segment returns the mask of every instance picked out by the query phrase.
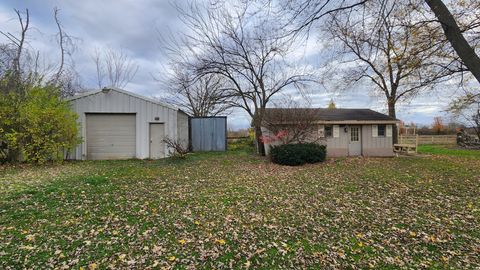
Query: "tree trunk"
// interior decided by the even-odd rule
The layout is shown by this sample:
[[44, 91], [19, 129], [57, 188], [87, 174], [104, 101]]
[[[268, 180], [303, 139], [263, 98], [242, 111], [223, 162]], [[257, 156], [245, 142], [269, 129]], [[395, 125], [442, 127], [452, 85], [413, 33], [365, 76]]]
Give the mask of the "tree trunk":
[[[394, 99], [390, 99], [389, 97], [387, 104], [388, 102], [388, 115], [391, 117], [396, 118], [396, 109], [395, 107], [396, 103]], [[396, 124], [394, 124], [392, 130], [392, 136], [393, 142], [394, 144], [398, 143], [398, 129]]]
[[470, 46], [468, 42], [462, 34], [460, 29], [455, 19], [442, 0], [425, 0], [428, 5], [435, 15], [440, 22], [443, 29], [446, 37], [454, 49], [465, 65], [469, 70], [475, 77], [480, 84], [480, 58], [475, 52], [472, 46]]
[[265, 156], [265, 146], [262, 140], [262, 134], [261, 125], [259, 124], [255, 124], [254, 128], [255, 130], [255, 135], [257, 147], [257, 151], [259, 155], [264, 156]]

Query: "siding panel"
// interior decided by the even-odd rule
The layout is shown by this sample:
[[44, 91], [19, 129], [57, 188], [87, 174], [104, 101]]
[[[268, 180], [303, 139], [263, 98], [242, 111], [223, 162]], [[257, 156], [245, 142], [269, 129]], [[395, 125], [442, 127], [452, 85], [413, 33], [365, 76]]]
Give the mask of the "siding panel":
[[363, 153], [364, 156], [393, 156], [393, 138], [384, 136], [380, 137], [374, 137], [373, 133], [374, 129], [371, 125], [363, 125], [362, 130], [363, 134], [364, 134], [362, 143]]
[[[136, 158], [149, 158], [149, 123], [153, 122], [164, 123], [166, 134], [173, 139], [177, 139], [177, 110], [158, 104], [115, 90], [112, 90], [107, 93], [98, 92], [91, 95], [74, 99], [70, 101], [72, 109], [79, 115], [80, 133], [83, 141], [73, 152], [72, 158], [77, 159], [87, 159], [86, 131], [85, 126], [86, 121], [85, 114], [88, 113], [136, 113], [136, 135], [135, 152]], [[165, 156], [168, 156], [168, 150], [165, 148]], [[153, 118], [159, 117], [158, 121]]]
[[191, 118], [190, 121], [192, 137], [192, 151], [225, 151], [227, 146], [226, 145], [226, 117], [210, 117], [206, 118]]

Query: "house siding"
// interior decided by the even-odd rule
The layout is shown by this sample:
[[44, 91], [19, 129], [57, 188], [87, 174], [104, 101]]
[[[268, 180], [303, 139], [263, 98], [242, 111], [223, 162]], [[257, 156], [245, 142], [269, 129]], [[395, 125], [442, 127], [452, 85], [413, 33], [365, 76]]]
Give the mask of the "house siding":
[[[86, 131], [85, 127], [86, 119], [86, 114], [91, 113], [134, 113], [136, 116], [136, 158], [144, 159], [149, 157], [149, 123], [165, 123], [165, 136], [173, 139], [177, 139], [179, 133], [182, 133], [183, 128], [177, 131], [178, 114], [178, 110], [158, 104], [124, 93], [115, 90], [111, 90], [106, 93], [100, 92], [70, 100], [71, 107], [79, 116], [78, 121], [80, 125], [80, 135], [82, 139], [82, 143], [73, 151], [72, 159], [82, 160], [86, 159], [87, 145], [85, 140], [86, 136]], [[168, 149], [165, 148], [165, 156], [168, 156]], [[158, 120], [154, 119], [158, 116]], [[187, 141], [188, 139], [188, 131], [187, 133]]]
[[362, 125], [362, 156], [394, 156], [393, 147], [393, 137], [386, 137], [388, 136], [380, 137], [374, 137], [372, 133], [372, 125]]
[[[265, 154], [268, 155], [270, 154], [270, 151], [271, 147], [282, 144], [278, 141], [274, 141], [276, 142], [269, 143], [271, 144], [265, 143]], [[262, 127], [261, 129], [262, 131], [262, 135], [265, 136], [273, 136], [273, 133], [269, 130], [266, 128]]]
[[337, 138], [333, 137], [334, 136], [326, 138], [327, 144], [326, 142], [327, 150], [327, 157], [337, 157], [348, 156], [348, 137], [349, 133], [344, 132], [344, 127], [340, 125], [339, 126], [339, 135]]
[[[365, 124], [361, 126], [362, 156], [381, 156], [379, 157], [393, 156], [393, 137], [373, 137], [372, 132], [372, 124]], [[348, 147], [350, 134], [349, 130], [346, 132], [344, 131], [345, 125], [339, 125], [339, 136], [337, 137], [320, 138], [316, 137], [312, 141], [327, 146], [327, 157], [344, 157], [349, 155]], [[266, 152], [269, 155], [270, 147], [281, 143], [277, 141], [270, 144], [265, 144]], [[261, 128], [264, 135], [273, 135], [270, 131], [265, 128]]]

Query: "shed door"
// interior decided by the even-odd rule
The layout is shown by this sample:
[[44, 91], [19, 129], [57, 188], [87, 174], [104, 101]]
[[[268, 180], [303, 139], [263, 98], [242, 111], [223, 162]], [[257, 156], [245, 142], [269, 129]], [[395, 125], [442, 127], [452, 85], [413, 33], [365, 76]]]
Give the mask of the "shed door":
[[164, 134], [164, 124], [162, 123], [151, 123], [150, 126], [150, 158], [155, 159], [164, 158], [165, 156], [165, 148], [163, 139], [164, 140], [165, 139]]
[[349, 144], [348, 148], [349, 152], [349, 156], [358, 156], [362, 154], [361, 147], [361, 130], [360, 126], [350, 126], [349, 139]]
[[227, 147], [226, 142], [227, 136], [226, 132], [227, 128], [227, 117], [199, 117], [197, 118], [190, 118], [191, 137], [192, 149], [194, 151], [226, 151]]
[[87, 159], [95, 160], [108, 159], [125, 159], [134, 158], [136, 155], [136, 119], [135, 114], [86, 114], [86, 129]]

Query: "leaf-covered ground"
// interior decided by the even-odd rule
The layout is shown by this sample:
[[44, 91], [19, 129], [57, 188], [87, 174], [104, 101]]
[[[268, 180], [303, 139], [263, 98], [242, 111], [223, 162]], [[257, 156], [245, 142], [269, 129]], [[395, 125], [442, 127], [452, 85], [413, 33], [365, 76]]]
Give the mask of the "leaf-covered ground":
[[187, 160], [75, 162], [41, 167], [28, 166], [0, 167], [0, 269], [32, 268], [95, 269], [114, 268], [118, 269], [203, 268], [316, 268], [320, 269], [357, 268], [399, 269], [424, 268], [478, 269], [480, 263], [480, 159], [447, 156], [384, 158], [354, 158], [330, 160], [323, 164], [294, 167], [277, 166], [242, 150], [225, 153], [193, 154]]

